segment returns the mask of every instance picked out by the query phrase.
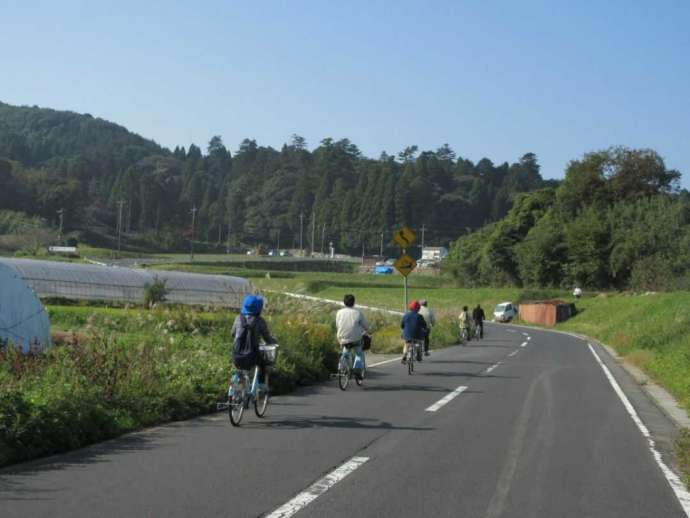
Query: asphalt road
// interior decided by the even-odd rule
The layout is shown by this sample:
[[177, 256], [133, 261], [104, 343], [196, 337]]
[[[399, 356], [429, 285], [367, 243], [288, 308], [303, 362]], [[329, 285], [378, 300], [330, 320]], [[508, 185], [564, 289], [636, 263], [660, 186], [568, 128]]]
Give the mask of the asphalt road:
[[[507, 326], [488, 326], [486, 340], [434, 352], [410, 377], [398, 361], [371, 368], [363, 389], [353, 385], [342, 393], [335, 381], [272, 400], [266, 419], [259, 420], [250, 411], [239, 429], [232, 428], [225, 413], [168, 425], [55, 457], [0, 470], [0, 517], [252, 517], [297, 511], [297, 517], [413, 517], [432, 516], [465, 517], [683, 517], [687, 516], [644, 437], [585, 342], [568, 336]], [[649, 430], [666, 464], [675, 429], [639, 388], [601, 349], [595, 347]]]

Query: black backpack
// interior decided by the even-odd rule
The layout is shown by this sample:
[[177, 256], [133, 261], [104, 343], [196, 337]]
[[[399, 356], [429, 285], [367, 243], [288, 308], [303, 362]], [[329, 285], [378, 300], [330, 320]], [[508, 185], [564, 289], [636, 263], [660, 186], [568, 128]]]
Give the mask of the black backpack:
[[256, 335], [256, 319], [250, 325], [245, 316], [240, 315], [241, 325], [238, 331], [233, 344], [233, 359], [236, 366], [241, 369], [248, 370], [257, 364], [257, 349], [253, 344], [258, 342]]

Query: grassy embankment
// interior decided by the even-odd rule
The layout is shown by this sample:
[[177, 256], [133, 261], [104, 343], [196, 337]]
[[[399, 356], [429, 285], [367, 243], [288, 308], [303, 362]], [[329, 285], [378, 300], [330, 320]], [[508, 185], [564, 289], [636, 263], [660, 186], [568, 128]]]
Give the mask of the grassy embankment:
[[[187, 418], [215, 410], [216, 402], [223, 400], [231, 367], [229, 332], [235, 315], [224, 312], [210, 312], [186, 308], [164, 307], [151, 310], [142, 308], [101, 308], [77, 306], [50, 306], [49, 310], [54, 331], [74, 331], [74, 339], [35, 356], [23, 356], [10, 349], [0, 350], [0, 465], [75, 448], [156, 423]], [[265, 312], [269, 327], [282, 346], [272, 379], [273, 393], [287, 392], [296, 386], [324, 380], [335, 370], [338, 352], [335, 342], [333, 318], [336, 308], [330, 305], [315, 306], [273, 296]], [[395, 319], [373, 314], [369, 318], [377, 331], [395, 324]]]

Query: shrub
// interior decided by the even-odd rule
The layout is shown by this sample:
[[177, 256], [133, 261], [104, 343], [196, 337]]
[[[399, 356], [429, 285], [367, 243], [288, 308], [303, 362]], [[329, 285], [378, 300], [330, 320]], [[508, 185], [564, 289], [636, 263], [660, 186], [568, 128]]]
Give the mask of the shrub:
[[168, 292], [166, 285], [166, 281], [156, 277], [152, 283], [146, 283], [144, 286], [144, 298], [146, 305], [151, 306], [164, 301]]

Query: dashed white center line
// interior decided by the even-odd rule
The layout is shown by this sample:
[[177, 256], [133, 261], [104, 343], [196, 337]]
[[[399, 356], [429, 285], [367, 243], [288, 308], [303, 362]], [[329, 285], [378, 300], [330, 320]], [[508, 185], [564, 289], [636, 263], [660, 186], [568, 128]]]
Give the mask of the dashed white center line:
[[287, 518], [293, 515], [305, 507], [310, 503], [369, 460], [369, 457], [354, 457], [346, 462], [316, 482], [282, 506], [277, 509], [268, 515], [267, 518]]
[[524, 347], [522, 348], [526, 347], [526, 346], [528, 342], [524, 341], [526, 342], [524, 342], [519, 346], [522, 347]]
[[498, 362], [485, 370], [486, 375], [487, 374], [491, 372], [501, 364], [502, 363]]
[[516, 350], [514, 351], [508, 355], [508, 357], [512, 357], [516, 355], [519, 351], [520, 350]]
[[531, 336], [527, 336], [527, 338], [526, 338], [528, 341], [531, 340]]
[[451, 401], [460, 394], [469, 388], [466, 386], [460, 386], [452, 392], [448, 394], [432, 405], [428, 407], [425, 411], [430, 412], [435, 412], [437, 411]]

